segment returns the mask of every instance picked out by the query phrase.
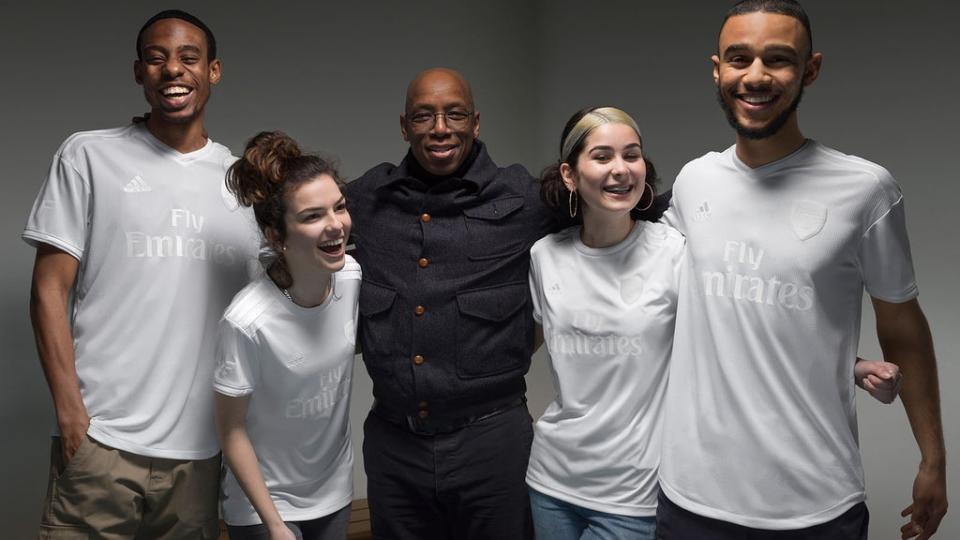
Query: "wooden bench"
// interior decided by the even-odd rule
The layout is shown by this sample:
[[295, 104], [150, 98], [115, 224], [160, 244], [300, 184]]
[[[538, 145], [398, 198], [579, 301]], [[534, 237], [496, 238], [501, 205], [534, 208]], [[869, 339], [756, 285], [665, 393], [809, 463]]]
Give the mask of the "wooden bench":
[[[347, 540], [372, 540], [368, 503], [366, 499], [359, 499], [352, 502], [350, 520], [347, 531]], [[221, 520], [220, 525], [220, 540], [229, 540], [224, 522]]]

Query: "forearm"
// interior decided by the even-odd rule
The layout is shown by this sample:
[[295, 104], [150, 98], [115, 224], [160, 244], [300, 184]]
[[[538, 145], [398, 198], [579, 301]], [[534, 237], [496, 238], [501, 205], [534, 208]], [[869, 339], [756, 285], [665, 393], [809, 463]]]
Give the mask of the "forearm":
[[72, 335], [67, 315], [69, 291], [56, 284], [51, 284], [35, 277], [31, 293], [30, 312], [39, 358], [52, 398], [58, 421], [62, 429], [65, 424], [77, 422], [85, 423], [89, 420], [82, 398], [76, 369]]
[[[236, 478], [238, 483], [260, 517], [264, 525], [269, 527], [282, 525], [283, 521], [270, 495], [262, 474], [256, 454], [242, 421], [238, 422], [225, 421], [218, 410], [217, 428], [224, 459]], [[222, 398], [219, 394], [218, 400], [231, 398]]]
[[878, 309], [878, 335], [883, 353], [886, 360], [899, 366], [903, 379], [900, 395], [911, 427], [921, 452], [922, 466], [943, 468], [946, 462], [940, 404], [938, 375], [931, 333], [925, 317], [914, 300], [906, 308], [887, 315], [881, 315], [883, 308]]

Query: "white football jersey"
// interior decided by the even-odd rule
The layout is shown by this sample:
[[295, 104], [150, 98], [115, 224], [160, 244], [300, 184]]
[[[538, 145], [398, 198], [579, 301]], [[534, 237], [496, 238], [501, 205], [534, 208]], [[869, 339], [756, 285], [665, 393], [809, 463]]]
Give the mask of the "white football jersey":
[[22, 237], [32, 245], [46, 243], [75, 257], [80, 263], [71, 301], [71, 320], [80, 390], [91, 421], [89, 435], [109, 446], [145, 456], [179, 459], [212, 458], [219, 450], [212, 419], [212, 381], [217, 321], [234, 294], [248, 282], [255, 264], [259, 240], [251, 211], [241, 209], [224, 184], [225, 170], [234, 160], [227, 148], [210, 141], [199, 150], [184, 155], [160, 142], [141, 124], [115, 129], [77, 133], [67, 139], [59, 149], [30, 214]]
[[[321, 305], [310, 308], [300, 307], [287, 298], [268, 277], [264, 276], [248, 285], [234, 299], [221, 321], [214, 389], [228, 396], [250, 395], [246, 420], [246, 430], [257, 456], [266, 485], [277, 509], [285, 521], [306, 521], [328, 515], [350, 504], [352, 497], [352, 477], [353, 457], [349, 416], [349, 400], [354, 360], [358, 297], [361, 277], [360, 266], [348, 255], [344, 268], [333, 275], [333, 291]], [[222, 511], [225, 520], [229, 525], [241, 526], [259, 524], [261, 520], [240, 487], [229, 467], [223, 485]]]
[[801, 149], [780, 160], [752, 170], [737, 158], [734, 147], [696, 159], [685, 166], [675, 182], [673, 203], [665, 219], [687, 236], [687, 265], [683, 276], [667, 400], [661, 486], [668, 499], [694, 513], [750, 527], [781, 530], [807, 527], [831, 520], [865, 499], [863, 473], [858, 447], [853, 370], [858, 348], [863, 291], [888, 302], [905, 302], [917, 294], [906, 231], [900, 190], [890, 174], [878, 165], [807, 141]]
[[677, 306], [677, 292], [684, 251], [684, 239], [676, 230], [659, 223], [638, 222], [626, 239], [607, 248], [589, 248], [580, 241], [580, 226], [541, 238], [531, 250], [530, 284], [536, 320], [542, 324], [556, 396], [537, 423], [526, 477], [528, 485], [540, 492], [575, 505], [607, 513], [634, 516], [654, 516], [658, 491], [657, 472], [660, 456], [663, 402]]

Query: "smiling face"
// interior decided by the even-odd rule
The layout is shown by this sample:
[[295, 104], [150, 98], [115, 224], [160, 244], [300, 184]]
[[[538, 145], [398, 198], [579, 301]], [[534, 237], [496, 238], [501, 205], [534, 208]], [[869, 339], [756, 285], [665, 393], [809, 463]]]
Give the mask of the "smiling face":
[[627, 214], [639, 203], [645, 188], [646, 168], [641, 149], [640, 137], [632, 127], [622, 123], [607, 123], [594, 128], [586, 138], [582, 150], [577, 158], [575, 168], [566, 163], [561, 164], [560, 171], [567, 189], [578, 193], [585, 218], [592, 213]]
[[341, 269], [345, 262], [345, 248], [351, 227], [351, 218], [347, 211], [344, 197], [332, 176], [324, 174], [300, 184], [284, 195], [286, 210], [284, 217], [286, 234], [281, 247], [293, 280], [313, 275], [319, 270], [326, 273], [332, 273]]
[[141, 58], [134, 63], [135, 81], [142, 86], [146, 100], [151, 105], [151, 119], [168, 124], [185, 124], [202, 121], [203, 110], [210, 93], [210, 85], [218, 83], [220, 78], [220, 62], [216, 59], [208, 61], [207, 41], [203, 30], [181, 19], [170, 18], [159, 20], [143, 31], [142, 38]]
[[479, 135], [479, 113], [475, 111], [472, 95], [466, 81], [458, 74], [448, 70], [438, 69], [425, 72], [412, 82], [408, 90], [405, 112], [401, 117], [401, 133], [404, 140], [409, 142], [412, 154], [419, 164], [429, 173], [435, 176], [448, 176], [455, 172], [470, 154], [474, 141]]
[[822, 60], [820, 53], [810, 54], [806, 32], [800, 21], [787, 15], [762, 12], [754, 12], [729, 18], [721, 30], [719, 41], [719, 54], [712, 57], [714, 78], [718, 91], [718, 98], [731, 124], [740, 136], [749, 139], [763, 139], [776, 135], [786, 128], [799, 133], [796, 118], [796, 109], [799, 104], [803, 88], [816, 80]]

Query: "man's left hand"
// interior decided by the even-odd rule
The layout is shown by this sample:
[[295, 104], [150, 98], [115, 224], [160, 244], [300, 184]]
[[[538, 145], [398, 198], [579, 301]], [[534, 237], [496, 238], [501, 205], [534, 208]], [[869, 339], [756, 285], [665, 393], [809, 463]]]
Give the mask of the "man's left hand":
[[937, 530], [941, 521], [946, 513], [948, 506], [946, 492], [946, 474], [943, 466], [935, 467], [929, 467], [922, 464], [913, 485], [913, 503], [901, 512], [902, 517], [910, 516], [910, 522], [901, 527], [901, 538], [904, 540], [916, 537], [917, 540], [925, 540], [932, 537]]

